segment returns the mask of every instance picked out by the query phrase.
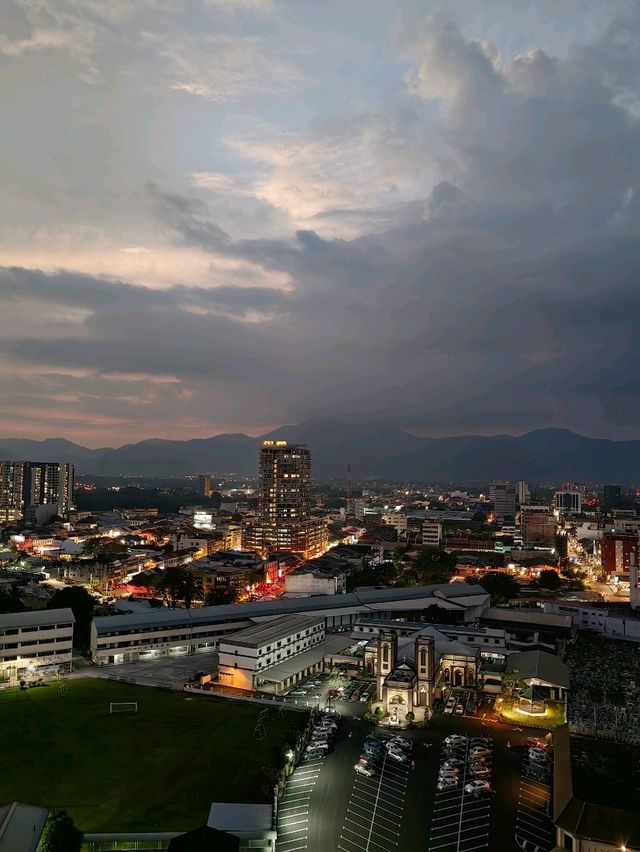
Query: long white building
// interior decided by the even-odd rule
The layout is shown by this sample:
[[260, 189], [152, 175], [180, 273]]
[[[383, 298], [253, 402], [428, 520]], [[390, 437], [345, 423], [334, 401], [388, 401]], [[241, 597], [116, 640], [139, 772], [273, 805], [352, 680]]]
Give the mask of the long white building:
[[269, 669], [305, 653], [323, 642], [325, 634], [325, 625], [324, 618], [318, 617], [312, 618], [299, 615], [287, 615], [240, 631], [229, 638], [221, 638], [219, 645], [219, 680], [221, 685], [251, 690], [264, 680], [264, 673]]
[[98, 617], [93, 620], [91, 630], [91, 651], [94, 662], [100, 665], [148, 660], [156, 656], [197, 653], [217, 647], [220, 639], [245, 628], [286, 615], [300, 615], [323, 618], [326, 632], [350, 629], [355, 622], [363, 618], [402, 618], [434, 604], [444, 609], [462, 614], [464, 623], [473, 623], [489, 605], [489, 595], [481, 586], [464, 583], [455, 583], [418, 587], [396, 588], [368, 588], [341, 595], [319, 595], [306, 598], [175, 610], [162, 609], [141, 613]]
[[58, 668], [70, 672], [72, 665], [73, 628], [75, 619], [71, 608], [43, 610], [0, 615], [0, 681], [16, 684], [20, 679], [50, 673]]

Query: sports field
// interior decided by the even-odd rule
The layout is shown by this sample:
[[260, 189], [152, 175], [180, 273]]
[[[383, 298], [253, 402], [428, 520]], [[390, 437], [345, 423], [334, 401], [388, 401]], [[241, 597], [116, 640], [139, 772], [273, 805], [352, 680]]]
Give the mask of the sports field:
[[[0, 805], [16, 800], [35, 805], [65, 808], [84, 832], [143, 830], [185, 830], [204, 824], [212, 801], [269, 802], [268, 788], [274, 773], [284, 762], [283, 754], [306, 722], [306, 713], [288, 711], [281, 717], [276, 708], [269, 708], [270, 719], [264, 722], [266, 737], [259, 742], [254, 733], [261, 705], [204, 697], [89, 678], [65, 681], [66, 694], [60, 695], [58, 682], [24, 692], [14, 689], [0, 692], [0, 730], [2, 734], [2, 771], [0, 775]], [[109, 702], [138, 702], [139, 712], [109, 715]]]

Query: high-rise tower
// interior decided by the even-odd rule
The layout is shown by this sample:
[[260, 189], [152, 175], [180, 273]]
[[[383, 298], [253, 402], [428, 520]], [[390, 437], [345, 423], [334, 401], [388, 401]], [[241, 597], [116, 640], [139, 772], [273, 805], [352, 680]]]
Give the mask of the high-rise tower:
[[259, 553], [264, 557], [271, 553], [279, 551], [291, 551], [302, 554], [306, 558], [322, 553], [326, 549], [327, 535], [324, 523], [310, 517], [310, 480], [311, 458], [309, 449], [305, 445], [291, 444], [282, 440], [265, 440], [260, 452], [259, 467], [260, 484], [259, 491], [259, 514], [257, 522], [249, 524], [245, 529], [244, 546]]

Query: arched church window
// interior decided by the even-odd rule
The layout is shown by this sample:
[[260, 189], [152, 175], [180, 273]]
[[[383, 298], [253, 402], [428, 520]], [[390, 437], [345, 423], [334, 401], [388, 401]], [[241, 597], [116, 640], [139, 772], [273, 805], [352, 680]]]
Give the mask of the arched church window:
[[383, 662], [388, 664], [389, 660], [389, 647], [390, 646], [387, 645], [383, 646]]
[[420, 665], [422, 668], [426, 668], [427, 662], [426, 649], [422, 648], [420, 651]]

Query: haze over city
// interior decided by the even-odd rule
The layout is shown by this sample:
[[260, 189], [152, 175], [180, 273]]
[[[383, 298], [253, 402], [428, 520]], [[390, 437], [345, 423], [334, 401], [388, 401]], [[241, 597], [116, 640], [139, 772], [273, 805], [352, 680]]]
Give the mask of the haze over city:
[[636, 3], [569, 0], [516, 4], [510, 2], [386, 3], [375, 0], [321, 3], [238, 0], [108, 2], [11, 0], [3, 6], [0, 51], [4, 130], [0, 139], [0, 383], [1, 437], [65, 437], [95, 448], [150, 437], [191, 438], [236, 431], [256, 435], [318, 415], [393, 425], [423, 436], [520, 433], [540, 427], [567, 427], [586, 436], [640, 438], [637, 274], [638, 234], [640, 14]]

